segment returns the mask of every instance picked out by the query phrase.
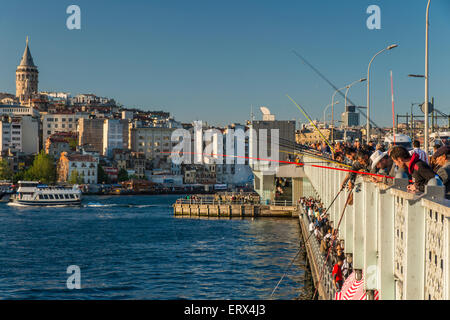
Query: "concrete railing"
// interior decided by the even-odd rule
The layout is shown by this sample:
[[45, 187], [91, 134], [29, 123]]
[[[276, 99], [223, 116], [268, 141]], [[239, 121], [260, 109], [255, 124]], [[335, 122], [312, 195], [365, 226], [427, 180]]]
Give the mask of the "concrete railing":
[[[427, 187], [424, 194], [413, 194], [406, 191], [407, 180], [397, 179], [392, 186], [372, 182], [366, 177], [358, 176], [354, 190], [353, 204], [348, 206], [343, 216], [339, 231], [339, 238], [344, 240], [345, 252], [353, 255], [353, 270], [362, 270], [365, 280], [365, 288], [370, 294], [375, 290], [379, 291], [380, 299], [450, 299], [450, 201], [444, 199], [442, 187]], [[339, 191], [346, 172], [328, 169], [305, 166], [303, 171], [327, 208]], [[349, 191], [343, 191], [329, 211], [331, 221], [336, 228], [343, 211]], [[303, 162], [319, 161], [305, 156]], [[336, 167], [336, 165], [323, 161], [323, 166]]]

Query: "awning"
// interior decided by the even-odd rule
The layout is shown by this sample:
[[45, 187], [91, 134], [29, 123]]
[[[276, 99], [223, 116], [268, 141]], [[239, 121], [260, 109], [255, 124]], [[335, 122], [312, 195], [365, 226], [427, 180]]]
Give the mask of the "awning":
[[[356, 273], [353, 271], [344, 283], [341, 291], [335, 294], [335, 300], [367, 300], [366, 293], [364, 286], [364, 276], [363, 274], [361, 280], [356, 280]], [[374, 300], [379, 300], [379, 293], [376, 289], [374, 295]]]

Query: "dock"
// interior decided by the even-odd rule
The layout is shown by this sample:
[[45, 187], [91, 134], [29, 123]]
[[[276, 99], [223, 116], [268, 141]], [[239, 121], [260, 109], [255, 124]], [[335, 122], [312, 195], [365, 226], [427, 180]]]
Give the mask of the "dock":
[[173, 204], [174, 216], [181, 216], [225, 217], [230, 218], [237, 217], [241, 218], [252, 217], [265, 217], [288, 218], [297, 218], [299, 206], [286, 201], [278, 202], [273, 201], [273, 202], [266, 204], [261, 204], [259, 200], [249, 199], [235, 201], [227, 200], [217, 200], [210, 196], [201, 195], [193, 196], [193, 199], [179, 199]]

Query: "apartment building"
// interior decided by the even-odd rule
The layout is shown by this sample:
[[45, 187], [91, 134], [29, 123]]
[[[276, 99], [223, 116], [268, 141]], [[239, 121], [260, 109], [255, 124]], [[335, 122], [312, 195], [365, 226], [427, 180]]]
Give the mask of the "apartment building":
[[64, 113], [46, 114], [42, 115], [42, 120], [43, 142], [47, 141], [47, 138], [53, 134], [59, 132], [77, 132], [77, 124], [80, 119], [86, 119], [89, 117], [88, 113], [80, 113]]

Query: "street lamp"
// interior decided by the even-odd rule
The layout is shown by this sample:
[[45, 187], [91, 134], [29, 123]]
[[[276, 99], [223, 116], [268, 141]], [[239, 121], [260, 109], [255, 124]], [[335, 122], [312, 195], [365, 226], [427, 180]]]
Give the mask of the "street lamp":
[[347, 96], [350, 88], [355, 84], [359, 82], [364, 82], [368, 79], [365, 78], [361, 78], [363, 79], [360, 79], [356, 81], [354, 81], [354, 82], [347, 86], [345, 87], [347, 88], [345, 96], [345, 107], [347, 107]]
[[424, 143], [425, 151], [428, 157], [428, 135], [429, 133], [428, 126], [429, 96], [429, 11], [431, 0], [429, 0], [427, 5], [426, 14], [426, 33], [425, 56], [425, 100], [424, 111], [425, 115], [424, 120], [425, 120], [424, 137]]
[[332, 142], [334, 142], [334, 100], [336, 93], [341, 91], [342, 90], [346, 88], [347, 87], [344, 87], [337, 90], [333, 93], [332, 100], [332, 105], [331, 103], [332, 111], [332, 131], [331, 129]]
[[324, 124], [326, 124], [326, 112], [330, 106], [339, 104], [340, 103], [338, 100], [337, 102], [327, 105], [324, 110]]
[[367, 106], [366, 104], [367, 110], [367, 123], [366, 130], [367, 130], [366, 134], [368, 143], [370, 140], [370, 68], [372, 63], [376, 56], [377, 56], [383, 52], [389, 50], [390, 50], [395, 48], [399, 46], [397, 44], [393, 44], [375, 54], [371, 60], [368, 66], [367, 79]]

